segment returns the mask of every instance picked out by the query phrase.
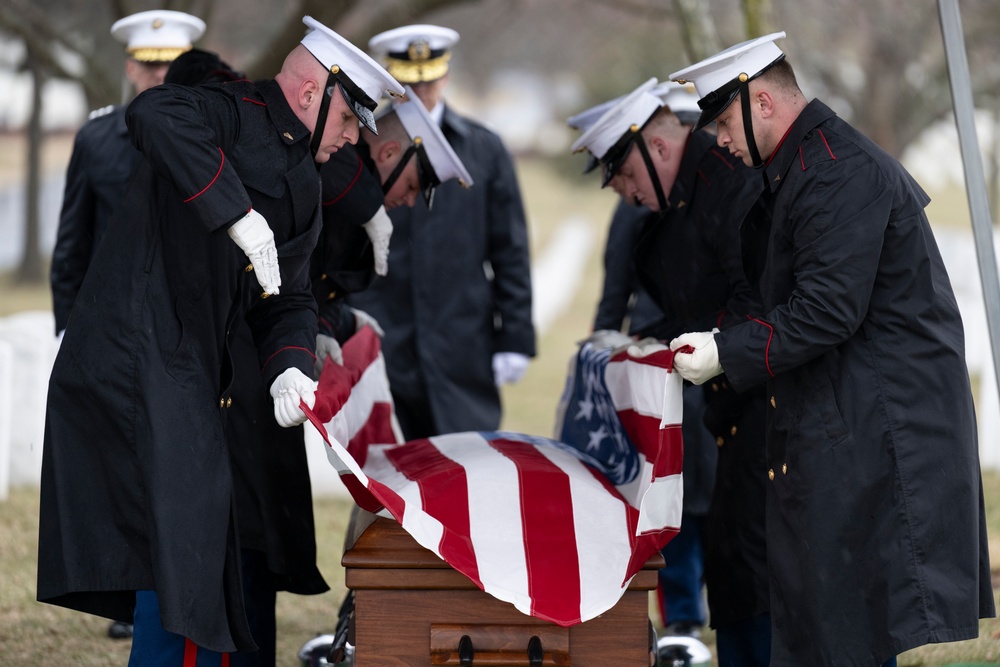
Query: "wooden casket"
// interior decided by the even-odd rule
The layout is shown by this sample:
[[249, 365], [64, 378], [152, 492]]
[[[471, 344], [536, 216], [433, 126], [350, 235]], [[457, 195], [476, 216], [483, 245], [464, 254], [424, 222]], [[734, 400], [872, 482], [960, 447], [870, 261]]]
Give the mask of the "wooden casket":
[[649, 667], [653, 663], [648, 615], [648, 592], [656, 587], [657, 569], [663, 566], [663, 559], [657, 553], [634, 578], [620, 601], [611, 609], [592, 620], [567, 628], [520, 613], [513, 605], [493, 598], [430, 551], [419, 545], [397, 522], [355, 509], [347, 535], [343, 560], [347, 586], [356, 594], [352, 637], [356, 667], [428, 667], [434, 665], [516, 666], [543, 665], [549, 667]]

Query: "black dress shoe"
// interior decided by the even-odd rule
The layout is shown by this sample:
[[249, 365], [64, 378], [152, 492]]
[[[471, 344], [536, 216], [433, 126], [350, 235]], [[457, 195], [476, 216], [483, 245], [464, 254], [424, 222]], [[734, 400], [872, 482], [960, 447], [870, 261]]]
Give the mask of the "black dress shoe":
[[119, 621], [113, 621], [108, 628], [108, 636], [113, 639], [125, 639], [133, 637], [133, 624]]

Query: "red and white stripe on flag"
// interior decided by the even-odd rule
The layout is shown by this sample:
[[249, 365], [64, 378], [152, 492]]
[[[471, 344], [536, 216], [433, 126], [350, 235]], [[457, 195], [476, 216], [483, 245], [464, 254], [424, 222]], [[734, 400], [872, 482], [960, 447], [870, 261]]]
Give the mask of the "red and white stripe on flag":
[[314, 409], [306, 413], [326, 441], [328, 458], [359, 505], [371, 511], [386, 510], [419, 542], [496, 598], [509, 602], [523, 612], [567, 627], [594, 617], [613, 607], [641, 566], [679, 530], [682, 500], [681, 377], [670, 371], [673, 353], [666, 349], [641, 358], [624, 351], [610, 357], [605, 380], [626, 431], [638, 450], [642, 468], [635, 479], [618, 487], [564, 446], [546, 438], [506, 432], [464, 432], [401, 443], [377, 336], [366, 327], [343, 346], [344, 366], [325, 364]]

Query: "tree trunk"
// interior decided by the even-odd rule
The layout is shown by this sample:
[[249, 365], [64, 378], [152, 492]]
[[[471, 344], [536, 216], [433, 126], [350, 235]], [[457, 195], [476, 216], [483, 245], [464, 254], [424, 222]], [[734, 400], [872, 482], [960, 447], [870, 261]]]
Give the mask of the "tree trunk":
[[43, 76], [39, 62], [34, 56], [33, 51], [30, 47], [27, 51], [26, 65], [32, 77], [32, 93], [31, 112], [28, 125], [25, 200], [25, 230], [22, 259], [15, 275], [15, 281], [19, 283], [39, 283], [43, 281], [43, 264], [40, 251], [39, 236], [40, 219], [39, 212], [42, 134], [41, 119], [43, 103], [42, 96]]
[[771, 0], [743, 0], [743, 4], [746, 32], [747, 37], [751, 39], [768, 34], [772, 32], [771, 25]]
[[675, 8], [681, 24], [680, 30], [689, 62], [694, 63], [702, 60], [716, 53], [721, 50], [720, 41], [713, 18], [709, 12], [708, 4], [702, 0], [674, 0]]

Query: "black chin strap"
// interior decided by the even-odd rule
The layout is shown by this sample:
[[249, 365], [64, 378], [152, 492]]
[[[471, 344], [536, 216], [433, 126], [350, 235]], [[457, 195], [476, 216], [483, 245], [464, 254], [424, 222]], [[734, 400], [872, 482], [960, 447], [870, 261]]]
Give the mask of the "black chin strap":
[[327, 83], [325, 87], [318, 114], [316, 125], [312, 134], [310, 149], [313, 156], [315, 158], [319, 149], [321, 144], [333, 93], [337, 84], [337, 80], [331, 72], [328, 76]]
[[659, 178], [645, 142], [641, 133], [637, 133], [635, 140], [647, 169], [649, 176], [654, 187], [659, 206], [661, 212], [667, 210], [668, 204]]
[[382, 186], [383, 194], [387, 194], [400, 176], [407, 165], [411, 157], [416, 152], [416, 148], [412, 143], [403, 154], [396, 166]]
[[743, 118], [743, 125], [749, 151], [753, 167], [757, 168], [761, 167], [763, 163], [757, 147], [752, 126], [750, 93], [749, 88], [749, 79], [744, 80], [745, 74], [741, 75], [740, 93]]

